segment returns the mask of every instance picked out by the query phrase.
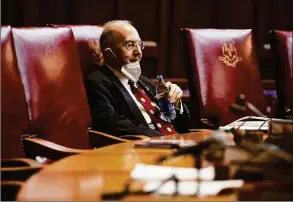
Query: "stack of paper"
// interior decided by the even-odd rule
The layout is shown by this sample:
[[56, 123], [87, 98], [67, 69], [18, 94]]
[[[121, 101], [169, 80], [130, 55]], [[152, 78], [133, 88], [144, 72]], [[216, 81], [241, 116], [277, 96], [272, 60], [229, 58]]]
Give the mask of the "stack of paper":
[[[167, 195], [172, 195], [176, 193], [180, 195], [194, 195], [198, 194], [198, 196], [214, 195], [218, 195], [221, 190], [228, 188], [238, 188], [242, 186], [244, 182], [242, 181], [244, 180], [224, 180], [222, 181], [203, 181], [198, 183], [197, 181], [180, 181], [177, 186], [177, 189], [176, 187], [176, 183], [173, 181], [169, 181], [162, 185], [160, 181], [152, 182], [147, 182], [143, 189], [143, 191], [155, 191], [156, 194]], [[200, 186], [199, 192], [197, 192], [198, 186], [199, 184]]]
[[145, 140], [141, 141], [137, 141], [135, 144], [135, 147], [146, 148], [184, 148], [196, 145], [197, 144], [195, 141], [189, 140]]
[[[176, 193], [180, 195], [193, 195], [197, 194], [198, 184], [200, 185], [199, 194], [200, 196], [209, 195], [216, 195], [222, 190], [226, 188], [235, 188], [240, 187], [244, 184], [242, 180], [236, 180], [214, 181], [215, 177], [215, 168], [211, 166], [210, 167], [202, 168], [199, 172], [194, 168], [173, 167], [165, 166], [161, 166], [141, 164], [137, 164], [131, 174], [131, 178], [134, 180], [142, 180], [146, 181], [146, 182], [142, 190], [147, 192], [152, 191], [157, 194], [170, 195]], [[174, 175], [179, 181], [177, 185], [174, 181], [168, 181], [168, 179]], [[198, 175], [202, 181], [199, 184], [197, 180]], [[161, 183], [165, 180], [167, 180], [165, 183]]]
[[[169, 178], [173, 175], [174, 175], [180, 180], [193, 180], [197, 179], [198, 175], [198, 173], [197, 169], [193, 168], [176, 167], [164, 166], [151, 165], [143, 164], [137, 164], [131, 174], [132, 179], [141, 180], [164, 180]], [[215, 179], [215, 168], [212, 166], [200, 169], [199, 174], [201, 180], [211, 180]]]
[[267, 131], [269, 127], [269, 124], [270, 118], [262, 117], [248, 116], [237, 120], [225, 126], [220, 127], [220, 129], [225, 130], [229, 130], [233, 128], [244, 130], [258, 130]]

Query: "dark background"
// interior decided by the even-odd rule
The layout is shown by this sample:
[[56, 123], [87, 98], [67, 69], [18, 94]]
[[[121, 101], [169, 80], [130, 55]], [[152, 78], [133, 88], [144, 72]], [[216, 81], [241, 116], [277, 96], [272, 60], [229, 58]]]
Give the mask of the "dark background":
[[182, 61], [181, 48], [180, 28], [186, 27], [193, 28], [204, 28], [237, 29], [249, 28], [253, 29], [260, 71], [264, 86], [268, 88], [274, 86], [274, 69], [270, 47], [264, 45], [269, 43], [270, 36], [269, 31], [273, 29], [288, 30], [293, 30], [293, 0], [1, 0], [1, 12], [2, 24], [14, 26], [46, 26], [46, 24], [91, 24], [95, 25], [102, 24], [109, 20], [118, 19], [132, 20], [140, 33], [141, 37], [145, 41], [151, 41], [145, 50], [143, 64], [143, 73], [147, 76], [154, 77], [158, 73], [163, 73], [165, 77], [178, 78], [185, 78], [185, 69]]

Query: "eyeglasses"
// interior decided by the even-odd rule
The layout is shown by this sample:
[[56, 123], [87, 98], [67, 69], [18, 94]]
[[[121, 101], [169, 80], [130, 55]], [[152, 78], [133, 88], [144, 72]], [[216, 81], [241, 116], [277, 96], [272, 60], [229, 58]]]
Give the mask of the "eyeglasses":
[[144, 45], [143, 41], [125, 41], [124, 46], [126, 49], [126, 50], [130, 50], [128, 51], [133, 50], [138, 44], [138, 47], [142, 50], [144, 49]]

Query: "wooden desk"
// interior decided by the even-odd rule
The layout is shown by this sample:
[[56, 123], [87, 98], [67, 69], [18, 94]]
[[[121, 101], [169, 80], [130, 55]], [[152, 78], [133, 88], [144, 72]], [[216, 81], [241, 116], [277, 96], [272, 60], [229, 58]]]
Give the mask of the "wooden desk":
[[[19, 193], [18, 200], [100, 200], [100, 193], [119, 192], [123, 190], [125, 185], [130, 177], [130, 173], [137, 163], [154, 163], [160, 155], [171, 153], [172, 149], [150, 149], [134, 148], [134, 142], [126, 142], [101, 148], [88, 153], [80, 154], [68, 157], [58, 161], [45, 168], [30, 178]], [[185, 197], [181, 196], [173, 197], [147, 195], [143, 196], [127, 196], [122, 200], [168, 200], [172, 199], [179, 200], [237, 200], [234, 194], [220, 196], [199, 198], [195, 197]], [[191, 140], [200, 141], [206, 139], [212, 134], [212, 131], [203, 131], [201, 132], [196, 132], [174, 136], [162, 137], [153, 139], [168, 139]], [[190, 156], [185, 156], [172, 159], [164, 164], [167, 165], [172, 165], [190, 167], [194, 166], [194, 159]]]

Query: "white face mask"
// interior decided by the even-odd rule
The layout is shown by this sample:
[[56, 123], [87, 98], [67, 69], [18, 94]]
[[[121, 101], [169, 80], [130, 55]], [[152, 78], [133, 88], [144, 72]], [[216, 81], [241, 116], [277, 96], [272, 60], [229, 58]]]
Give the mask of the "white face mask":
[[122, 66], [121, 71], [127, 78], [136, 83], [138, 81], [139, 77], [141, 74], [141, 69], [139, 61], [131, 63], [130, 63]]
[[[121, 71], [127, 78], [136, 83], [138, 81], [139, 77], [141, 74], [141, 69], [139, 61], [131, 63], [123, 65], [122, 66]], [[111, 53], [117, 61], [117, 62], [121, 64], [117, 57], [116, 56], [111, 49], [112, 48], [106, 48], [105, 51], [107, 50], [111, 52]]]

